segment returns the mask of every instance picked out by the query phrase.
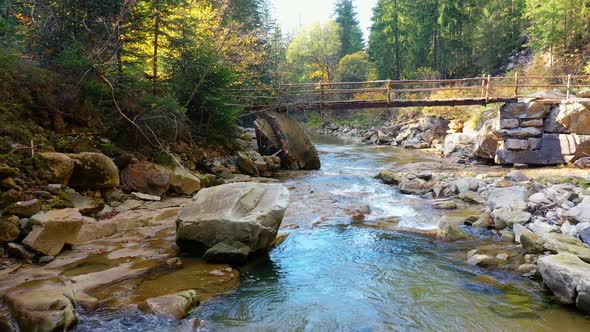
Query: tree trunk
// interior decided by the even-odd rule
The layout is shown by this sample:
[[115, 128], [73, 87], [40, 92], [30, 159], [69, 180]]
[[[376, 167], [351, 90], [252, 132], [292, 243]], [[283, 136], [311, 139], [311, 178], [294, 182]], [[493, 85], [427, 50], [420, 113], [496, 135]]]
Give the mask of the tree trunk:
[[396, 71], [394, 77], [395, 80], [399, 80], [401, 76], [401, 65], [400, 58], [399, 35], [399, 30], [398, 23], [399, 19], [398, 6], [398, 0], [394, 0], [394, 8], [395, 14], [394, 21], [395, 27], [394, 25], [395, 43], [395, 55], [396, 61], [395, 63], [396, 67]]
[[153, 49], [152, 72], [152, 78], [154, 86], [154, 93], [157, 89], [156, 86], [158, 82], [158, 44], [159, 34], [160, 18], [159, 14], [156, 14], [155, 19], [154, 34], [153, 45]]

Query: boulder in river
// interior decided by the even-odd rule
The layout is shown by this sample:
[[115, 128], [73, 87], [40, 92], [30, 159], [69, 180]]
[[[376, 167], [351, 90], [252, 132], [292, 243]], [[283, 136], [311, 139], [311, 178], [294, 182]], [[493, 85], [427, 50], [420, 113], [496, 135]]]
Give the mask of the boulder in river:
[[249, 247], [251, 251], [255, 251], [267, 249], [275, 238], [289, 201], [289, 194], [287, 188], [280, 184], [242, 183], [234, 183], [201, 190], [194, 198], [192, 202], [183, 206], [177, 217], [177, 243], [181, 250], [199, 255], [203, 255], [206, 251], [221, 242], [226, 241], [239, 241]]
[[575, 304], [581, 311], [590, 312], [590, 277], [590, 264], [583, 261], [574, 255], [562, 253], [562, 254], [545, 256], [540, 258], [538, 262], [539, 269], [544, 282], [557, 298], [561, 302], [565, 304]]
[[67, 155], [71, 158], [77, 160], [73, 173], [68, 183], [71, 187], [77, 187], [85, 189], [103, 189], [114, 188], [120, 185], [119, 173], [115, 163], [108, 157], [100, 153], [96, 153], [84, 152], [86, 153], [72, 154]]
[[455, 222], [444, 216], [439, 222], [439, 226], [436, 233], [437, 238], [444, 241], [451, 241], [464, 240], [469, 238], [468, 234], [463, 231], [457, 222]]
[[34, 291], [27, 287], [17, 288], [7, 293], [4, 298], [22, 332], [23, 331], [49, 332], [58, 331], [65, 331], [77, 321], [77, 315], [73, 304], [71, 298], [64, 294], [63, 287], [55, 284], [40, 287]]
[[272, 112], [266, 112], [255, 121], [257, 141], [259, 146], [260, 153], [264, 155], [273, 155], [277, 154], [281, 157], [282, 166], [288, 169], [297, 170], [310, 170], [319, 169], [321, 165], [318, 153], [304, 129], [302, 125], [286, 113]]
[[145, 306], [147, 311], [161, 317], [168, 318], [181, 319], [186, 316], [189, 309], [194, 306], [200, 304], [195, 290], [187, 290], [176, 294], [165, 295], [155, 298], [150, 298], [145, 301]]

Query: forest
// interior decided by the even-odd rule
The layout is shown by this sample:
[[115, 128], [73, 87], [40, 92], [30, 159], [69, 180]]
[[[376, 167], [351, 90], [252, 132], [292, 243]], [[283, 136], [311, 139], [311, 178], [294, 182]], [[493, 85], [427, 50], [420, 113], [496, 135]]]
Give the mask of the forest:
[[503, 75], [502, 68], [510, 56], [522, 50], [532, 50], [543, 73], [590, 73], [586, 46], [590, 37], [590, 2], [583, 0], [380, 0], [374, 8], [370, 34], [366, 41], [359, 25], [354, 0], [337, 0], [334, 4], [333, 20], [324, 24], [314, 23], [302, 27], [292, 35], [283, 32], [272, 16], [272, 4], [265, 0], [109, 0], [97, 2], [81, 0], [48, 1], [44, 0], [23, 1], [1, 0], [0, 5], [0, 110], [19, 111], [21, 116], [33, 111], [55, 130], [60, 131], [66, 123], [88, 126], [125, 142], [136, 142], [159, 150], [165, 142], [174, 142], [181, 138], [223, 140], [227, 129], [239, 120], [239, 110], [226, 106], [232, 102], [224, 90], [233, 87], [265, 87], [288, 82], [357, 81], [378, 79], [450, 78], [476, 76], [482, 74]]

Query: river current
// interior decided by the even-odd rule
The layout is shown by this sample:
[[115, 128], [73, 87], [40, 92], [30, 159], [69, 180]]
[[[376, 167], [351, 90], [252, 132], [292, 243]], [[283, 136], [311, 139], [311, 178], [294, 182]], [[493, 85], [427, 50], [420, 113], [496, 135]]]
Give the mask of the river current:
[[[435, 229], [443, 212], [435, 210], [422, 199], [401, 194], [394, 188], [374, 179], [379, 170], [393, 165], [432, 160], [431, 155], [388, 147], [371, 147], [333, 139], [315, 138], [316, 146], [322, 157], [322, 170], [309, 172], [286, 172], [280, 177], [291, 193], [291, 202], [283, 223], [283, 232], [290, 233], [285, 242], [265, 256], [258, 258], [241, 269], [240, 287], [232, 293], [209, 300], [193, 310], [189, 316], [200, 318], [202, 331], [521, 331], [590, 331], [590, 320], [573, 310], [554, 304], [539, 284], [508, 271], [492, 271], [470, 266], [466, 263], [466, 252], [479, 244], [491, 241], [487, 235], [476, 234], [476, 240], [447, 244], [424, 234]], [[133, 312], [82, 317], [77, 331], [167, 331], [176, 329], [176, 323]], [[369, 208], [370, 212], [362, 222], [353, 220], [350, 210]], [[477, 210], [461, 210], [453, 214], [478, 214]]]

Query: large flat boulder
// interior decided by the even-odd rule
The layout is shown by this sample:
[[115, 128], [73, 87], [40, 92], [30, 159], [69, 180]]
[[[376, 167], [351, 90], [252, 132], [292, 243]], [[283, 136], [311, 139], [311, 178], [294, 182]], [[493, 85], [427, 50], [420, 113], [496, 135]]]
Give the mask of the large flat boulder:
[[288, 190], [281, 184], [234, 183], [201, 190], [194, 198], [193, 202], [183, 206], [177, 217], [177, 243], [181, 250], [202, 256], [210, 248], [224, 241], [234, 241], [241, 242], [247, 246], [253, 251], [267, 249], [275, 238], [288, 204], [289, 196]]
[[77, 187], [85, 189], [107, 189], [119, 186], [120, 182], [118, 169], [113, 161], [108, 157], [102, 154], [96, 153], [84, 152], [86, 153], [72, 154], [67, 155], [77, 161], [72, 175], [68, 183], [69, 186], [73, 187]]
[[22, 331], [52, 332], [55, 331], [65, 331], [77, 321], [77, 317], [73, 302], [66, 292], [64, 294], [64, 288], [61, 284], [53, 283], [49, 283], [31, 290], [27, 287], [17, 288], [7, 293], [4, 299], [8, 305], [13, 316]]
[[538, 267], [544, 282], [557, 298], [561, 302], [565, 304], [575, 304], [578, 296], [582, 295], [582, 299], [580, 303], [579, 309], [588, 311], [590, 309], [585, 301], [587, 300], [588, 289], [587, 287], [590, 280], [590, 264], [584, 262], [574, 255], [568, 254], [560, 254], [540, 257], [538, 261]]
[[121, 180], [123, 189], [127, 192], [137, 192], [155, 196], [160, 196], [167, 192], [170, 187], [170, 182], [171, 174], [169, 170], [163, 167], [148, 161], [141, 161], [137, 162], [131, 163], [121, 172]]
[[255, 121], [257, 141], [260, 153], [264, 155], [278, 155], [284, 168], [296, 170], [310, 170], [319, 169], [321, 165], [318, 153], [304, 129], [300, 123], [286, 113], [272, 112], [266, 112]]
[[60, 210], [54, 210], [47, 212], [41, 212], [30, 218], [29, 225], [33, 228], [23, 241], [24, 244], [31, 248], [48, 256], [56, 256], [62, 249], [65, 244], [75, 244], [79, 232], [82, 225], [82, 216], [77, 209], [64, 209]]

